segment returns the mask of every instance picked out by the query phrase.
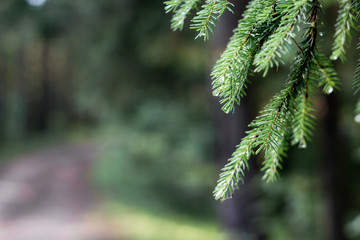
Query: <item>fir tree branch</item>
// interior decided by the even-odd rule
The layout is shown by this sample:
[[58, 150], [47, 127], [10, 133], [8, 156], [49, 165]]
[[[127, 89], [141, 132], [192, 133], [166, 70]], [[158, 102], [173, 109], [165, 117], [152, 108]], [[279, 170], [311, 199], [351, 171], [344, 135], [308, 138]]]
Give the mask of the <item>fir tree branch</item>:
[[222, 110], [227, 113], [233, 110], [235, 103], [240, 103], [240, 98], [244, 96], [248, 81], [247, 76], [254, 57], [262, 42], [277, 25], [269, 25], [267, 22], [272, 13], [272, 7], [273, 1], [267, 0], [254, 0], [248, 5], [244, 15], [245, 16], [240, 22], [229, 42], [227, 48], [216, 63], [211, 74], [213, 81], [213, 95], [221, 98], [220, 103], [223, 104]]
[[[355, 72], [353, 83], [353, 87], [355, 90], [355, 95], [359, 90], [360, 92], [360, 59], [359, 57], [358, 62]], [[357, 49], [360, 49], [360, 43], [358, 43], [358, 45]]]
[[[358, 62], [355, 72], [353, 84], [353, 88], [355, 89], [355, 94], [359, 92], [360, 90], [360, 59], [359, 57]], [[356, 116], [355, 117], [355, 121], [359, 123], [360, 121], [360, 98], [359, 98], [356, 105], [355, 112]], [[358, 45], [357, 49], [360, 49], [360, 43], [358, 43]], [[357, 4], [360, 5], [360, 3]]]
[[171, 11], [175, 12], [176, 10], [185, 0], [168, 0], [170, 1], [165, 1], [164, 4], [166, 5], [165, 8], [166, 13], [173, 12]]
[[359, 99], [356, 106], [355, 113], [357, 114], [355, 120], [358, 122], [360, 122], [360, 99]]
[[303, 74], [306, 70], [306, 66], [311, 59], [307, 59], [313, 55], [304, 56], [303, 54], [299, 54], [302, 58], [294, 62], [294, 67], [292, 73], [289, 78], [286, 88], [274, 97], [271, 103], [267, 105], [261, 113], [249, 126], [253, 128], [241, 142], [227, 165], [222, 170], [218, 184], [214, 191], [214, 197], [217, 199], [225, 199], [231, 197], [234, 189], [238, 187], [238, 182], [243, 182], [244, 170], [247, 163], [254, 148], [258, 148], [255, 154], [258, 154], [260, 150], [265, 150], [265, 155], [268, 156], [263, 169], [266, 171], [269, 170], [266, 174], [266, 178], [270, 181], [276, 179], [277, 173], [272, 171], [277, 171], [282, 157], [285, 153], [287, 147], [285, 143], [279, 144], [286, 134], [289, 129], [289, 124], [286, 124], [291, 116], [290, 102], [296, 97], [303, 84]]
[[280, 59], [281, 55], [286, 52], [290, 43], [290, 39], [294, 37], [293, 30], [294, 26], [299, 18], [302, 8], [303, 10], [308, 3], [308, 0], [299, 0], [295, 1], [280, 1], [276, 6], [276, 11], [280, 17], [280, 25], [267, 41], [263, 45], [261, 49], [254, 59], [254, 63], [256, 67], [255, 72], [258, 72], [264, 70], [264, 76], [265, 76], [269, 68], [274, 65], [278, 66], [279, 62], [276, 58]]
[[317, 54], [314, 58], [311, 69], [311, 74], [316, 76], [312, 77], [315, 79], [318, 79], [318, 84], [319, 86], [323, 86], [323, 92], [326, 94], [331, 94], [334, 90], [338, 90], [340, 85], [340, 83], [336, 72], [331, 62], [322, 54]]
[[286, 153], [289, 147], [289, 133], [287, 132], [286, 131], [285, 135], [278, 139], [279, 145], [278, 151], [271, 150], [266, 152], [265, 157], [265, 159], [263, 163], [264, 167], [260, 170], [264, 171], [263, 179], [264, 179], [268, 182], [272, 182], [278, 179], [280, 175], [279, 176], [279, 171], [280, 169], [281, 171], [282, 167], [283, 158], [286, 157]]
[[[277, 148], [276, 144], [270, 144], [275, 142], [273, 139], [271, 142], [272, 134], [274, 139], [278, 136], [283, 136], [286, 131], [286, 122], [288, 118], [288, 112], [290, 111], [299, 110], [295, 106], [294, 102], [301, 92], [304, 92], [305, 100], [308, 101], [309, 90], [308, 74], [311, 63], [314, 59], [315, 45], [317, 33], [316, 23], [317, 25], [317, 11], [319, 6], [317, 1], [313, 1], [313, 4], [310, 19], [311, 25], [305, 35], [307, 36], [303, 42], [303, 47], [299, 46], [300, 52], [293, 64], [293, 65], [286, 88], [273, 98], [272, 103], [267, 106], [260, 117], [258, 117], [254, 123], [249, 125], [253, 127], [265, 129], [266, 134], [264, 139], [261, 142], [261, 137], [258, 138], [261, 143], [257, 152], [263, 149], [267, 150], [270, 147], [273, 151]], [[272, 124], [268, 124], [269, 119], [272, 119]]]
[[[324, 92], [328, 95], [340, 87], [337, 75], [329, 59], [318, 53], [316, 47], [318, 12], [320, 8], [319, 0], [251, 0], [248, 5], [243, 18], [239, 23], [224, 52], [216, 63], [211, 74], [213, 90], [213, 95], [220, 97], [223, 111], [227, 113], [234, 110], [234, 105], [239, 104], [242, 97], [246, 95], [245, 91], [249, 82], [247, 77], [254, 63], [256, 72], [263, 71], [265, 76], [271, 67], [278, 66], [282, 56], [287, 50], [292, 39], [300, 49], [292, 65], [290, 73], [283, 90], [274, 96], [271, 101], [249, 125], [252, 128], [242, 140], [234, 153], [222, 170], [218, 183], [213, 193], [215, 198], [223, 200], [232, 196], [234, 189], [239, 187], [239, 182], [244, 182], [244, 171], [249, 168], [248, 162], [251, 155], [255, 155], [262, 151], [265, 151], [262, 171], [267, 182], [276, 180], [279, 176], [279, 170], [282, 166], [282, 162], [289, 147], [289, 140], [303, 149], [311, 138], [314, 125], [314, 119], [311, 96], [316, 85], [322, 87]], [[335, 40], [333, 44], [331, 58], [335, 60], [340, 57], [341, 61], [345, 59], [345, 47], [351, 38], [351, 31], [357, 28], [356, 21], [360, 16], [360, 0], [338, 0], [340, 4], [336, 25]], [[233, 4], [226, 0], [206, 0], [201, 9], [193, 19], [190, 27], [198, 32], [196, 38], [201, 37], [207, 40], [218, 20], [225, 10], [231, 11]], [[173, 12], [172, 29], [182, 29], [185, 19], [192, 9], [196, 8], [200, 0], [167, 0], [165, 8], [166, 12]], [[305, 15], [309, 15], [305, 22], [308, 27], [304, 34], [303, 40], [299, 45], [294, 38], [294, 28], [299, 20]], [[354, 78], [355, 93], [360, 91], [360, 58]], [[356, 121], [360, 123], [360, 98], [356, 108]]]
[[228, 161], [228, 162], [222, 170], [222, 172], [219, 177], [218, 183], [213, 193], [216, 200], [224, 200], [232, 197], [234, 189], [239, 188], [239, 182], [243, 182], [244, 171], [249, 168], [248, 161], [251, 155], [252, 150], [255, 146], [254, 145], [258, 136], [255, 133], [255, 131], [250, 131], [247, 136], [243, 138], [240, 144], [238, 145], [236, 150]]
[[216, 24], [216, 22], [224, 12], [226, 10], [228, 10], [232, 12], [231, 7], [234, 5], [227, 0], [206, 0], [206, 3], [202, 6], [202, 10], [198, 12], [197, 11], [197, 16], [194, 17], [191, 24], [190, 28], [195, 30], [198, 31], [198, 36], [197, 34], [196, 38], [200, 37], [204, 37], [204, 41], [205, 40], [209, 39], [209, 31], [213, 33], [213, 28]]
[[340, 7], [338, 13], [337, 21], [335, 25], [335, 38], [332, 49], [333, 51], [330, 58], [336, 61], [339, 57], [343, 62], [345, 59], [345, 44], [351, 40], [351, 29], [357, 29], [356, 22], [355, 23], [356, 17], [353, 12], [354, 8], [353, 0], [339, 0]]
[[292, 145], [299, 144], [299, 148], [306, 148], [307, 142], [311, 140], [312, 132], [314, 128], [314, 124], [315, 116], [312, 114], [314, 111], [312, 107], [312, 103], [310, 97], [312, 94], [312, 90], [313, 86], [317, 79], [310, 77], [309, 71], [307, 71], [306, 76], [305, 84], [305, 88], [295, 101], [294, 108], [295, 108], [294, 113], [293, 121], [291, 127], [292, 125]]
[[171, 22], [171, 29], [175, 31], [176, 30], [182, 30], [183, 26], [184, 26], [184, 22], [186, 18], [189, 14], [191, 10], [197, 7], [198, 2], [202, 1], [200, 0], [174, 0], [170, 1], [165, 1], [166, 8], [165, 6], [166, 13], [172, 12], [170, 11], [174, 12]]
[[[275, 180], [278, 176], [278, 169], [281, 168], [281, 162], [287, 148], [286, 141], [282, 141], [287, 137], [291, 127], [289, 123], [293, 122], [294, 111], [299, 111], [299, 108], [294, 107], [297, 99], [301, 93], [305, 92], [306, 99], [309, 96], [306, 89], [308, 72], [314, 57], [316, 37], [317, 35], [317, 13], [319, 5], [317, 0], [313, 0], [308, 21], [311, 24], [305, 34], [305, 38], [300, 49], [304, 50], [298, 54], [296, 59], [292, 65], [292, 69], [285, 87], [279, 94], [275, 95], [270, 104], [268, 104], [258, 117], [249, 125], [252, 129], [239, 145], [229, 162], [224, 168], [214, 192], [215, 199], [223, 199], [230, 198], [235, 187], [238, 187], [238, 182], [243, 180], [243, 173], [253, 149], [257, 148], [256, 155], [263, 149], [265, 152], [265, 158], [263, 170], [265, 171], [265, 178], [269, 181]], [[308, 123], [304, 122], [304, 126]]]
[[178, 29], [182, 30], [184, 23], [185, 19], [192, 9], [196, 8], [197, 5], [200, 0], [185, 0], [183, 4], [181, 6], [178, 11], [175, 12], [172, 19], [171, 28], [174, 30], [178, 30]]

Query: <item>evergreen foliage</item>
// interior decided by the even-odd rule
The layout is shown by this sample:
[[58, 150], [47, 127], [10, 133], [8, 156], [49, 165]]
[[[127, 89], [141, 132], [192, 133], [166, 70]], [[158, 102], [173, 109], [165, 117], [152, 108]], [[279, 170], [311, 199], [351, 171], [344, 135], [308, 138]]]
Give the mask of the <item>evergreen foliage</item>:
[[230, 7], [234, 4], [231, 3], [227, 0], [206, 0], [205, 4], [202, 7], [201, 11], [198, 11], [196, 16], [192, 19], [192, 23], [190, 27], [190, 28], [194, 29], [199, 32], [198, 33], [197, 37], [204, 37], [204, 41], [205, 40], [209, 39], [209, 31], [213, 33], [213, 28], [216, 24], [216, 22], [224, 12], [226, 10], [232, 11]]
[[[329, 58], [320, 52], [318, 46], [318, 26], [320, 21], [318, 14], [322, 8], [320, 0], [253, 0], [249, 3], [224, 52], [216, 63], [211, 74], [213, 90], [213, 95], [219, 97], [222, 109], [226, 113], [233, 112], [235, 104], [240, 104], [240, 99], [246, 95], [246, 88], [249, 83], [248, 76], [251, 71], [262, 72], [265, 76], [271, 67], [278, 66], [291, 44], [294, 42], [298, 51], [292, 64], [290, 73], [285, 83], [284, 89], [274, 96], [270, 102], [249, 125], [251, 129], [238, 145], [236, 150], [223, 169], [214, 192], [214, 198], [223, 200], [231, 197], [234, 191], [244, 179], [245, 172], [249, 167], [248, 162], [251, 156], [264, 152], [264, 158], [262, 170], [266, 181], [275, 181], [279, 176], [279, 171], [282, 167], [283, 160], [290, 145], [296, 145], [300, 148], [305, 148], [311, 139], [315, 121], [313, 105], [311, 99], [319, 87], [326, 94], [330, 94], [339, 88], [339, 81], [336, 73]], [[340, 8], [336, 24], [335, 40], [333, 46], [332, 59], [345, 59], [345, 44], [350, 38], [351, 30], [355, 29], [358, 12], [358, 1], [346, 0], [341, 0], [339, 4]], [[212, 32], [216, 22], [223, 12], [233, 5], [226, 1], [207, 1], [192, 21], [191, 27], [198, 31], [197, 37], [203, 36], [205, 40], [209, 38], [209, 31]], [[360, 85], [360, 64], [355, 73], [354, 87], [359, 91]], [[301, 43], [295, 40], [296, 31], [301, 25], [306, 27], [301, 33]], [[166, 9], [175, 9], [176, 1], [166, 1]], [[174, 20], [179, 13], [175, 11]], [[360, 114], [360, 102], [357, 109]], [[188, 13], [184, 10], [182, 14]]]
[[[358, 93], [360, 89], [360, 59], [358, 59], [358, 63], [355, 72], [353, 86], [355, 90], [355, 93]], [[356, 117], [360, 118], [360, 99], [359, 97], [357, 104], [355, 112], [357, 115]], [[358, 49], [360, 49], [360, 42], [358, 45]]]
[[165, 2], [167, 4], [166, 11], [169, 12], [173, 11], [174, 13], [172, 20], [171, 27], [174, 30], [182, 29], [183, 28], [185, 19], [192, 9], [196, 7], [199, 0], [174, 0]]
[[331, 58], [335, 60], [339, 57], [343, 62], [345, 59], [345, 44], [351, 40], [351, 36], [350, 32], [352, 28], [356, 29], [357, 27], [355, 23], [356, 15], [355, 16], [358, 3], [355, 4], [353, 0], [339, 0], [340, 7], [338, 13], [337, 21], [335, 26], [336, 30], [335, 35], [335, 40], [333, 44], [333, 52]]

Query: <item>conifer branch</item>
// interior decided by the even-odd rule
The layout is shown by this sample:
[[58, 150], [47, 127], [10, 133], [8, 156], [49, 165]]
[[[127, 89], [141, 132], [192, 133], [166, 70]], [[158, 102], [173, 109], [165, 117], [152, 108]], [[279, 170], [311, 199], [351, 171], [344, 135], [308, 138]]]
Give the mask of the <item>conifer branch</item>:
[[353, 84], [353, 88], [355, 89], [355, 95], [358, 91], [359, 93], [360, 87], [360, 60], [359, 58], [358, 62], [355, 72]]
[[345, 44], [351, 40], [351, 28], [355, 29], [357, 28], [355, 20], [356, 20], [356, 16], [353, 11], [354, 7], [353, 0], [339, 0], [340, 8], [339, 8], [337, 20], [335, 26], [335, 38], [332, 49], [333, 51], [330, 58], [336, 61], [339, 57], [343, 62], [345, 59]]
[[202, 8], [192, 20], [192, 24], [190, 26], [191, 29], [194, 29], [199, 32], [196, 38], [201, 37], [205, 38], [203, 39], [208, 41], [209, 37], [209, 31], [213, 33], [213, 27], [215, 27], [216, 23], [216, 22], [224, 12], [226, 10], [228, 10], [232, 12], [231, 7], [234, 5], [227, 0], [206, 0], [205, 4], [202, 7]]
[[[353, 84], [353, 88], [355, 89], [355, 94], [359, 92], [360, 90], [360, 59], [358, 59], [358, 63], [355, 72]], [[356, 117], [355, 115], [355, 120], [356, 122], [360, 122], [360, 98], [359, 98], [356, 105], [355, 111]], [[357, 49], [360, 49], [360, 43], [358, 43], [358, 45]], [[360, 3], [358, 3], [359, 4], [360, 6]]]
[[356, 122], [360, 122], [360, 99], [359, 99], [356, 106], [355, 113], [356, 115], [357, 113], [356, 117], [356, 120], [359, 120]]
[[244, 137], [234, 153], [222, 170], [222, 172], [219, 177], [218, 183], [213, 193], [216, 200], [224, 200], [232, 197], [234, 189], [237, 189], [239, 186], [239, 182], [243, 182], [243, 178], [245, 174], [244, 171], [249, 168], [248, 161], [251, 155], [252, 150], [255, 146], [254, 144], [258, 136], [255, 133], [255, 131], [250, 131], [246, 137]]
[[314, 83], [316, 80], [310, 77], [309, 71], [307, 71], [306, 76], [305, 84], [305, 88], [295, 101], [294, 108], [294, 115], [292, 125], [292, 145], [299, 144], [299, 148], [306, 148], [307, 142], [311, 140], [312, 132], [314, 128], [314, 124], [315, 116], [312, 114], [314, 111], [312, 107], [312, 103], [310, 97], [312, 94], [312, 90]]
[[[355, 72], [353, 84], [353, 88], [355, 89], [355, 95], [359, 90], [360, 92], [360, 59], [359, 57], [358, 62]], [[360, 43], [358, 43], [358, 45], [357, 49], [360, 49]]]
[[264, 39], [265, 39], [275, 26], [268, 25], [268, 20], [272, 13], [272, 7], [273, 1], [267, 0], [254, 0], [248, 5], [244, 15], [245, 16], [240, 22], [229, 42], [227, 48], [216, 63], [211, 74], [213, 81], [213, 95], [221, 98], [220, 103], [223, 104], [222, 110], [226, 113], [228, 113], [234, 109], [235, 103], [240, 104], [240, 98], [244, 96], [248, 81], [248, 72], [256, 53]]
[[166, 5], [165, 8], [166, 13], [173, 12], [171, 11], [175, 12], [178, 7], [185, 1], [183, 0], [168, 0], [170, 1], [165, 1], [164, 4]]
[[[264, 177], [269, 181], [275, 180], [278, 176], [278, 170], [281, 166], [282, 157], [286, 154], [285, 152], [288, 148], [286, 139], [291, 129], [291, 122], [293, 122], [294, 112], [300, 110], [296, 107], [296, 101], [301, 93], [304, 93], [305, 99], [308, 102], [308, 90], [305, 89], [308, 84], [308, 72], [314, 57], [315, 47], [317, 32], [317, 13], [319, 5], [317, 0], [313, 0], [308, 21], [311, 24], [305, 34], [305, 38], [301, 48], [304, 51], [298, 53], [297, 57], [292, 66], [292, 69], [285, 87], [279, 94], [275, 95], [270, 104], [268, 104], [258, 117], [248, 126], [253, 128], [239, 145], [235, 153], [229, 161], [220, 176], [217, 187], [215, 188], [214, 195], [216, 199], [225, 199], [231, 196], [235, 187], [238, 187], [238, 181], [243, 182], [243, 173], [244, 167], [238, 167], [246, 165], [249, 158], [249, 154], [253, 153], [253, 149], [257, 148], [254, 154], [258, 154], [261, 150], [265, 150], [265, 158], [263, 170], [265, 171]], [[304, 119], [303, 126], [307, 127], [308, 122]], [[300, 133], [305, 136], [306, 133]], [[246, 151], [250, 148], [250, 152]]]
[[171, 12], [172, 10], [174, 13], [171, 22], [171, 29], [175, 31], [176, 30], [182, 30], [183, 26], [184, 26], [184, 22], [186, 18], [189, 14], [192, 9], [196, 8], [199, 1], [202, 1], [200, 0], [175, 0], [171, 1], [167, 1], [165, 2], [166, 6], [165, 9], [167, 13]]
[[[300, 148], [304, 148], [311, 139], [315, 120], [311, 99], [316, 87], [321, 87], [327, 95], [339, 88], [339, 80], [330, 60], [316, 49], [318, 13], [320, 7], [319, 0], [251, 0], [225, 50], [215, 65], [211, 74], [212, 79], [213, 95], [219, 97], [222, 109], [226, 114], [234, 110], [234, 105], [240, 103], [241, 98], [247, 95], [245, 91], [249, 82], [248, 74], [254, 64], [255, 72], [264, 71], [264, 76], [272, 66], [278, 66], [282, 56], [287, 50], [292, 39], [299, 50], [292, 64], [290, 73], [283, 89], [273, 97], [271, 101], [249, 125], [251, 129], [238, 145], [236, 150], [223, 168], [217, 185], [213, 193], [215, 198], [223, 200], [232, 196], [234, 190], [239, 187], [239, 183], [244, 181], [245, 170], [249, 168], [248, 162], [251, 156], [264, 151], [264, 158], [262, 170], [267, 182], [276, 180], [279, 176], [279, 171], [282, 167], [282, 163], [290, 144], [298, 144]], [[339, 57], [344, 60], [346, 42], [350, 39], [350, 31], [355, 28], [355, 21], [360, 15], [360, 2], [353, 0], [339, 0], [340, 7], [336, 25], [335, 41], [333, 45], [331, 58], [335, 59]], [[203, 37], [206, 41], [220, 16], [233, 5], [227, 0], [206, 0], [201, 9], [192, 20], [191, 28], [198, 32], [197, 37]], [[174, 12], [172, 26], [173, 30], [182, 29], [186, 15], [202, 0], [170, 0], [165, 2], [167, 12]], [[302, 37], [303, 41], [298, 43], [295, 39], [294, 29], [299, 21], [304, 21], [307, 28]], [[355, 92], [360, 91], [360, 59], [355, 73], [354, 82]], [[360, 99], [356, 109], [356, 121], [360, 120]]]
[[255, 72], [259, 72], [264, 70], [264, 76], [267, 74], [269, 67], [278, 66], [281, 55], [286, 53], [292, 38], [294, 37], [293, 30], [294, 26], [299, 18], [302, 8], [303, 10], [308, 3], [308, 0], [299, 0], [295, 1], [279, 1], [276, 6], [276, 11], [274, 7], [274, 9], [277, 13], [280, 21], [280, 26], [276, 30], [263, 45], [261, 49], [257, 55], [254, 60], [254, 64], [256, 67]]
[[286, 131], [285, 135], [278, 139], [279, 146], [278, 151], [271, 150], [266, 152], [265, 157], [265, 159], [263, 163], [264, 167], [260, 170], [264, 171], [263, 179], [265, 179], [267, 183], [268, 182], [272, 182], [278, 179], [280, 175], [279, 176], [279, 171], [280, 169], [281, 171], [282, 167], [283, 158], [287, 156], [286, 152], [287, 152], [289, 145], [289, 133], [287, 132]]
[[336, 72], [332, 64], [327, 57], [326, 57], [322, 54], [317, 54], [314, 58], [314, 60], [311, 67], [311, 75], [312, 73], [314, 79], [318, 79], [318, 84], [319, 86], [323, 86], [323, 92], [326, 94], [330, 94], [335, 91], [333, 90], [338, 90], [340, 85], [340, 83]]

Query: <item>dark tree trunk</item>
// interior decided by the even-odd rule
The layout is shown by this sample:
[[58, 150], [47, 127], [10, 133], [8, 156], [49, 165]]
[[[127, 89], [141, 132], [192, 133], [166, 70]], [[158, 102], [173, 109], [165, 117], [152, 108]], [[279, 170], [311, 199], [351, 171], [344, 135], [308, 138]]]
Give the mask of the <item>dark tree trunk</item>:
[[[253, 240], [263, 239], [260, 235], [254, 221], [257, 215], [255, 206], [256, 200], [256, 188], [251, 184], [251, 180], [255, 172], [256, 167], [254, 161], [250, 161], [250, 172], [247, 172], [245, 180], [247, 184], [241, 186], [239, 191], [236, 192], [232, 199], [227, 200], [220, 204], [220, 211], [221, 221], [224, 227], [229, 231], [231, 240], [238, 240], [242, 239]], [[244, 135], [250, 120], [250, 116], [246, 101], [246, 99], [242, 99], [241, 105], [236, 108], [235, 114], [225, 114], [221, 109], [218, 99], [213, 97], [212, 100], [213, 104], [213, 112], [216, 130], [216, 159], [219, 164], [219, 168], [225, 165], [228, 159], [235, 150], [236, 145], [240, 143], [241, 139]], [[241, 14], [245, 7], [247, 1], [243, 1], [236, 5], [235, 14], [224, 14], [221, 18], [219, 25], [215, 30], [212, 43], [214, 51], [213, 55], [217, 58], [224, 49], [228, 41], [232, 34], [232, 30], [237, 26], [237, 21], [241, 18]]]
[[49, 54], [50, 49], [50, 45], [48, 40], [45, 40], [42, 47], [41, 63], [42, 71], [41, 91], [41, 95], [39, 107], [39, 129], [40, 131], [44, 131], [48, 129], [50, 116], [51, 106], [51, 92], [49, 70], [50, 52]]
[[331, 95], [326, 97], [326, 99], [328, 110], [324, 119], [324, 127], [322, 137], [322, 159], [320, 168], [322, 183], [322, 191], [324, 202], [324, 208], [323, 221], [326, 239], [331, 240], [342, 240], [346, 239], [343, 231], [344, 225], [344, 215], [346, 203], [345, 204], [346, 194], [346, 173], [345, 168], [346, 160], [348, 159], [345, 142], [339, 131], [338, 116], [338, 100], [336, 95]]
[[0, 63], [0, 121], [1, 119], [0, 126], [0, 140], [3, 140], [5, 136], [5, 123], [4, 125], [5, 113], [6, 109], [5, 108], [6, 104], [5, 99], [6, 101], [6, 95], [5, 97], [6, 89], [5, 91], [6, 86], [4, 70], [4, 65], [2, 61]]
[[73, 97], [74, 87], [73, 83], [73, 79], [72, 64], [73, 66], [71, 55], [72, 57], [71, 44], [67, 47], [67, 49], [66, 62], [64, 66], [64, 74], [61, 74], [61, 77], [63, 77], [61, 86], [62, 91], [61, 94], [61, 98], [59, 102], [59, 106], [58, 106], [65, 115], [67, 120], [72, 121], [72, 122], [76, 121], [76, 115], [75, 113], [73, 101], [74, 101]]
[[22, 128], [22, 137], [26, 136], [28, 130], [30, 126], [30, 115], [28, 114], [29, 104], [28, 91], [29, 93], [29, 82], [27, 69], [26, 62], [26, 48], [25, 43], [22, 43], [22, 44], [19, 50], [18, 56], [19, 74], [19, 81], [17, 84], [17, 88], [19, 92], [19, 98], [21, 106], [21, 112], [22, 120], [21, 118], [18, 123], [22, 125], [17, 127]]

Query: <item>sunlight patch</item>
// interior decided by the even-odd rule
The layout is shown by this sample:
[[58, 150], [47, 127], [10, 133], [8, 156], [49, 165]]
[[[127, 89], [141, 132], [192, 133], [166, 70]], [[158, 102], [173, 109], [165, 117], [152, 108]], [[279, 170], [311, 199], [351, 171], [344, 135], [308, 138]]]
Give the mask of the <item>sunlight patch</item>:
[[27, 0], [28, 4], [35, 7], [40, 7], [45, 4], [47, 0]]

